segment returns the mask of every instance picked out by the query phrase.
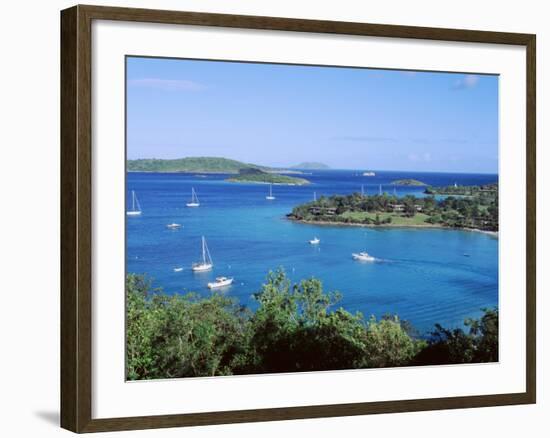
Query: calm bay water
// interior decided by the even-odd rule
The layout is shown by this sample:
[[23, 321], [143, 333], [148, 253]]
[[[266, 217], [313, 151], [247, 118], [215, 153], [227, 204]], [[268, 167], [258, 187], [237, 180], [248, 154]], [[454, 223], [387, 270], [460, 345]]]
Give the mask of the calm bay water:
[[[127, 189], [136, 191], [143, 211], [141, 216], [127, 218], [127, 272], [146, 273], [154, 279], [154, 285], [169, 293], [197, 292], [205, 295], [210, 293], [205, 284], [220, 275], [235, 277], [234, 284], [223, 292], [239, 299], [240, 303], [255, 306], [251, 295], [259, 289], [268, 271], [282, 266], [293, 281], [314, 276], [322, 280], [325, 290], [338, 290], [344, 295], [340, 304], [349, 311], [361, 311], [366, 316], [392, 313], [410, 321], [420, 332], [430, 331], [436, 322], [449, 326], [460, 326], [465, 318], [481, 315], [480, 308], [498, 305], [498, 240], [488, 235], [468, 231], [320, 226], [293, 223], [284, 217], [294, 206], [313, 199], [313, 191], [317, 196], [360, 192], [362, 183], [367, 194], [378, 193], [380, 183], [384, 192], [393, 193], [392, 180], [404, 178], [414, 178], [436, 186], [457, 184], [470, 185], [497, 182], [497, 175], [388, 172], [377, 172], [376, 177], [364, 177], [357, 171], [314, 171], [307, 177], [313, 184], [306, 186], [273, 186], [274, 201], [265, 200], [268, 189], [267, 185], [227, 183], [224, 175], [208, 175], [133, 173], [127, 174]], [[191, 263], [200, 259], [202, 234], [206, 237], [214, 263], [214, 269], [206, 273], [192, 273]], [[365, 250], [378, 259], [376, 263], [363, 263], [352, 260], [351, 253]], [[193, 186], [202, 204], [199, 208], [187, 208]], [[409, 193], [421, 196], [422, 187], [397, 188], [398, 197]], [[165, 226], [173, 222], [183, 224], [182, 229], [170, 230]], [[307, 242], [315, 236], [321, 239], [320, 245], [314, 246]]]

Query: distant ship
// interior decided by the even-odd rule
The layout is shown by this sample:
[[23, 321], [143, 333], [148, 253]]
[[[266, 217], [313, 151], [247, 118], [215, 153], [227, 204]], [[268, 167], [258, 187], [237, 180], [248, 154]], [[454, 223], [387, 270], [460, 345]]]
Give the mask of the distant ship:
[[192, 195], [191, 202], [187, 203], [186, 206], [189, 207], [199, 207], [200, 205], [197, 195], [193, 187], [192, 190]]
[[375, 172], [371, 171], [366, 171], [368, 172], [363, 172], [362, 176], [367, 176], [369, 177], [376, 176]]
[[132, 206], [131, 210], [130, 210], [125, 213], [129, 216], [136, 216], [141, 215], [141, 208], [135, 192], [132, 189]]
[[172, 224], [167, 224], [166, 227], [170, 229], [177, 229], [182, 227], [182, 225], [177, 223], [170, 223]]
[[320, 243], [320, 239], [318, 237], [313, 237], [315, 238], [309, 241], [309, 243], [313, 245], [316, 245]]

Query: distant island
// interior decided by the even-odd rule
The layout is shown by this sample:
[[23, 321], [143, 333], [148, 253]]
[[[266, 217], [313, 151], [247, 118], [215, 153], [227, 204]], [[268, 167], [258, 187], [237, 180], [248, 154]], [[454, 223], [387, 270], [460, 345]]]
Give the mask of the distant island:
[[245, 168], [240, 170], [238, 175], [229, 178], [226, 180], [230, 182], [251, 183], [265, 183], [289, 185], [303, 185], [311, 183], [306, 179], [277, 174], [272, 172], [266, 172], [256, 168]]
[[303, 162], [296, 165], [290, 167], [293, 169], [315, 170], [326, 170], [331, 168], [327, 165], [323, 163], [315, 162]]
[[347, 196], [339, 195], [321, 198], [315, 201], [296, 206], [287, 217], [296, 221], [315, 224], [370, 226], [425, 227], [443, 227], [480, 230], [491, 232], [497, 232], [499, 228], [498, 209], [498, 190], [491, 190], [481, 191], [480, 186], [472, 186], [469, 191], [476, 194], [468, 197], [448, 197], [443, 200], [438, 200], [431, 196], [420, 198], [410, 195], [402, 197], [391, 196], [387, 194], [367, 196], [356, 193]]
[[400, 179], [391, 182], [392, 185], [405, 186], [427, 186], [427, 184], [421, 181], [413, 179]]
[[165, 172], [198, 173], [221, 174], [237, 174], [243, 169], [258, 169], [264, 171], [270, 170], [269, 167], [246, 163], [235, 160], [219, 157], [188, 157], [177, 159], [145, 159], [127, 160], [127, 171], [132, 172]]

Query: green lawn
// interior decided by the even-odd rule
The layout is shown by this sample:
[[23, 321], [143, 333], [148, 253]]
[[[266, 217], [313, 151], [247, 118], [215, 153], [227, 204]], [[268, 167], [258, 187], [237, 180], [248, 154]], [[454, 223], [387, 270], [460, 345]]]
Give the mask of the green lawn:
[[[407, 217], [401, 216], [395, 213], [379, 213], [380, 220], [384, 220], [391, 216], [392, 220], [391, 225], [413, 226], [416, 225], [427, 225], [426, 220], [429, 216], [423, 213], [418, 213], [411, 217]], [[364, 221], [366, 217], [375, 221], [376, 213], [364, 212], [344, 212], [340, 217], [353, 219], [355, 221]]]

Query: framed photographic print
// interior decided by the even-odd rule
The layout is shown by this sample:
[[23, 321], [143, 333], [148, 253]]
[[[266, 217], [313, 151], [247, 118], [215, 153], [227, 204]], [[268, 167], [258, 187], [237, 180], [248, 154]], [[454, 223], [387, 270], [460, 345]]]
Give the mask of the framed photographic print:
[[61, 12], [62, 283], [61, 298], [61, 426], [76, 432], [87, 432], [535, 403], [535, 35], [524, 34], [87, 6], [76, 6]]

